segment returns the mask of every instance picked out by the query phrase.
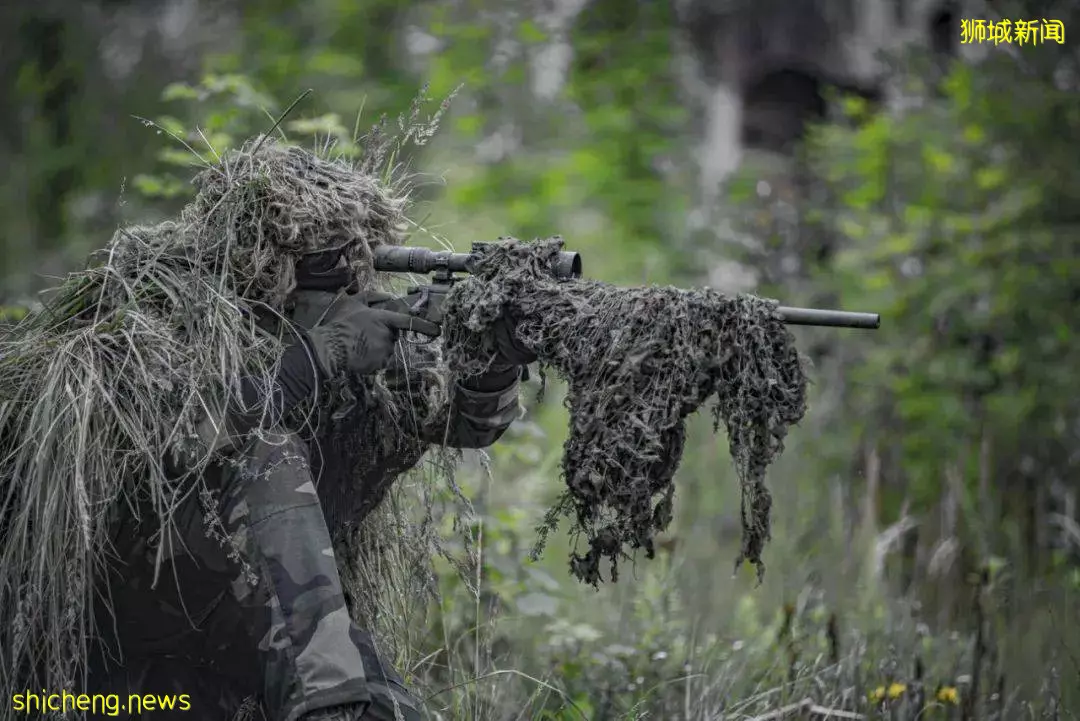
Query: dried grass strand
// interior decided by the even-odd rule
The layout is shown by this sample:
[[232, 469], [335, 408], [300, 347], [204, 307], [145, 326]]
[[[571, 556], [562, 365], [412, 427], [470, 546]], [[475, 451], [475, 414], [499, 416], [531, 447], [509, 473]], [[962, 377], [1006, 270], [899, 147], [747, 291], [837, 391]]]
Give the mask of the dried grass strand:
[[[223, 157], [194, 178], [195, 198], [171, 221], [119, 230], [86, 269], [67, 276], [45, 304], [0, 337], [0, 684], [18, 688], [71, 688], [85, 683], [88, 644], [96, 633], [92, 612], [95, 593], [108, 602], [97, 583], [110, 559], [110, 523], [119, 515], [151, 507], [163, 532], [180, 500], [195, 490], [212, 454], [200, 444], [194, 428], [205, 413], [229, 404], [262, 416], [264, 428], [279, 424], [266, 407], [244, 408], [237, 379], [249, 378], [268, 396], [286, 331], [276, 327], [295, 284], [295, 261], [306, 252], [342, 244], [361, 283], [373, 288], [381, 284], [372, 264], [372, 248], [403, 241], [406, 190], [345, 160], [325, 158], [261, 135]], [[161, 532], [150, 542], [159, 544], [173, 534]], [[360, 162], [375, 168], [376, 161], [366, 156]]]

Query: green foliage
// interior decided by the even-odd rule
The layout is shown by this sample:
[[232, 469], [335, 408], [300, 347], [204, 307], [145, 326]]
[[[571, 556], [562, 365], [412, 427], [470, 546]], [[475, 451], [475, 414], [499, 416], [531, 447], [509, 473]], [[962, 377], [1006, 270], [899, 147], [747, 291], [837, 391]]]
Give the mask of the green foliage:
[[[900, 114], [879, 113], [864, 100], [843, 99], [846, 121], [816, 128], [808, 145], [814, 185], [825, 201], [798, 209], [798, 234], [789, 233], [779, 206], [749, 207], [770, 263], [795, 250], [801, 276], [761, 290], [784, 300], [882, 312], [883, 328], [874, 334], [806, 332], [806, 347], [825, 346], [832, 353], [817, 369], [819, 403], [792, 438], [786, 465], [771, 477], [779, 514], [766, 585], [728, 575], [734, 552], [721, 527], [739, 508], [724, 441], [692, 437], [678, 478], [676, 552], [639, 563], [620, 586], [593, 594], [569, 583], [562, 537], [540, 563], [527, 560], [540, 512], [560, 490], [557, 467], [567, 427], [561, 388], [554, 384], [540, 403], [527, 385], [528, 413], [491, 452], [491, 478], [478, 471], [458, 479], [478, 511], [466, 533], [441, 516], [447, 547], [467, 564], [437, 566], [441, 599], [428, 619], [407, 618], [418, 639], [399, 659], [399, 667], [444, 718], [748, 718], [805, 698], [883, 718], [907, 718], [914, 707], [913, 658], [927, 661], [926, 689], [951, 688], [971, 670], [972, 635], [931, 631], [888, 603], [876, 576], [862, 570], [880, 539], [836, 506], [861, 505], [863, 451], [876, 447], [884, 468], [876, 521], [891, 522], [909, 499], [927, 547], [937, 543], [948, 476], [961, 478], [960, 531], [975, 563], [990, 566], [1001, 608], [989, 612], [996, 650], [986, 662], [1051, 706], [1058, 691], [1042, 664], [1055, 664], [1069, 693], [1074, 598], [1040, 581], [1040, 604], [1025, 605], [1024, 559], [1033, 543], [1034, 498], [1054, 480], [1069, 481], [1077, 418], [1072, 379], [1078, 352], [1072, 311], [1080, 281], [1074, 218], [1080, 186], [1074, 148], [1080, 114], [1072, 96], [1048, 80], [1049, 49], [1040, 46], [1018, 66], [1004, 56], [976, 68], [954, 67], [943, 88], [912, 87], [920, 103]], [[591, 277], [623, 283], [662, 282], [687, 275], [684, 226], [691, 185], [686, 104], [678, 95], [672, 4], [592, 0], [566, 32], [507, 4], [326, 0], [247, 4], [239, 31], [190, 77], [162, 77], [150, 62], [122, 97], [90, 71], [99, 38], [69, 33], [68, 59], [51, 70], [27, 55], [13, 99], [27, 118], [23, 156], [16, 157], [5, 193], [5, 259], [30, 251], [44, 213], [19, 213], [24, 186], [44, 198], [61, 169], [80, 166], [71, 195], [103, 193], [110, 208], [123, 176], [139, 198], [125, 199], [126, 221], [174, 211], [190, 190], [187, 180], [202, 161], [256, 133], [268, 131], [294, 99], [312, 88], [278, 128], [295, 142], [356, 154], [358, 130], [402, 110], [425, 79], [438, 99], [465, 85], [441, 138], [414, 162], [446, 185], [417, 195], [432, 204], [413, 219], [459, 249], [473, 239], [565, 235]], [[565, 37], [575, 52], [565, 85], [551, 98], [533, 95], [535, 54]], [[77, 119], [68, 144], [50, 141], [51, 121], [42, 111], [51, 88], [66, 77], [83, 89], [64, 117]], [[64, 205], [43, 205], [63, 220], [63, 240], [105, 238], [116, 223], [111, 210], [92, 224], [72, 221]], [[1074, 554], [1060, 548], [1040, 560], [1061, 584], [1078, 588]], [[407, 60], [401, 50], [406, 25], [435, 38], [431, 55]], [[730, 188], [733, 200], [756, 204], [757, 176], [749, 172]], [[831, 663], [830, 615], [841, 624], [840, 663]], [[145, 129], [101, 107], [152, 118]], [[822, 590], [806, 579], [823, 574], [826, 600], [806, 600]], [[943, 717], [948, 696], [918, 718]], [[961, 584], [952, 604], [969, 604], [968, 587]], [[1034, 715], [1015, 702], [1005, 717]], [[985, 483], [995, 510], [983, 515]]]
[[[1058, 465], [1064, 449], [1040, 440], [1054, 437], [1076, 410], [1063, 408], [1080, 354], [1071, 319], [1080, 275], [1073, 221], [1061, 198], [1075, 189], [1075, 168], [1059, 168], [1065, 139], [1078, 137], [1074, 98], [1049, 83], [1023, 77], [1014, 64], [1006, 61], [976, 70], [957, 64], [942, 86], [943, 99], [900, 114], [877, 114], [846, 126], [819, 127], [811, 142], [812, 163], [830, 191], [829, 204], [819, 216], [828, 233], [843, 240], [836, 258], [821, 268], [821, 286], [832, 289], [844, 307], [866, 307], [882, 313], [885, 328], [863, 347], [862, 360], [851, 368], [852, 408], [863, 408], [864, 432], [898, 447], [915, 501], [925, 508], [940, 496], [943, 467], [957, 463], [974, 494], [979, 476], [976, 457], [980, 441], [988, 438], [1001, 469], [1027, 455], [1044, 469]], [[1056, 118], [1052, 133], [1046, 118]]]
[[[592, 232], [577, 231], [568, 240], [574, 249], [616, 252], [609, 261], [589, 269], [594, 276], [637, 277], [647, 268], [657, 281], [664, 279], [666, 255], [657, 252], [678, 237], [678, 219], [683, 217], [689, 190], [666, 175], [663, 164], [681, 156], [685, 115], [676, 95], [674, 70], [666, 67], [672, 57], [671, 9], [664, 4], [626, 4], [605, 2], [589, 4], [570, 36], [576, 57], [560, 96], [547, 106], [532, 103], [533, 117], [514, 118], [528, 144], [455, 180], [447, 187], [447, 201], [462, 214], [479, 210], [504, 222], [501, 234], [529, 238], [564, 233], [567, 224], [585, 216], [596, 217], [600, 228]], [[499, 38], [474, 22], [455, 18], [446, 4], [433, 9], [430, 28], [449, 49], [433, 59], [430, 74], [434, 91], [464, 80], [466, 91], [480, 99], [474, 112], [455, 114], [455, 128], [467, 138], [481, 138], [500, 129], [505, 120], [497, 105], [523, 101], [521, 82], [529, 77], [528, 53], [523, 50], [499, 73], [475, 73], [485, 66]], [[530, 20], [522, 20], [517, 29], [527, 48], [543, 41], [543, 35]]]
[[280, 112], [278, 103], [248, 77], [237, 74], [222, 75], [208, 73], [196, 84], [172, 83], [162, 91], [161, 100], [175, 110], [173, 114], [163, 114], [152, 120], [144, 119], [142, 123], [164, 139], [156, 155], [161, 169], [156, 173], [140, 173], [133, 178], [134, 189], [150, 199], [185, 201], [191, 192], [187, 181], [198, 169], [216, 162], [226, 150], [236, 148], [256, 129], [270, 130], [275, 124], [274, 112]]
[[0, 157], [7, 173], [0, 183], [0, 280], [4, 282], [3, 293], [9, 297], [35, 292], [44, 284], [39, 276], [23, 272], [25, 266], [54, 272], [82, 259], [81, 255], [95, 247], [97, 234], [107, 235], [115, 226], [126, 175], [144, 156], [153, 136], [137, 133], [138, 123], [118, 108], [151, 106], [162, 85], [159, 48], [143, 47], [140, 62], [130, 69], [121, 88], [104, 69], [102, 47], [94, 12], [42, 12], [42, 7], [32, 3], [6, 9], [0, 43], [5, 49], [0, 100], [7, 111], [0, 125]]

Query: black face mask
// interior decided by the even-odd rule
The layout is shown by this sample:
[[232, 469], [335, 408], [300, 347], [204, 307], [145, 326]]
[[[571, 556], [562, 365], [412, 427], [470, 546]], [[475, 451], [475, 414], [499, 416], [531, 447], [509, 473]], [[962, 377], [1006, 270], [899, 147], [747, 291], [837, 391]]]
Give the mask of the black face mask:
[[296, 288], [289, 301], [288, 314], [292, 322], [305, 329], [310, 329], [319, 324], [328, 309], [341, 292], [354, 283], [352, 271], [344, 261], [344, 252], [347, 246], [343, 246], [307, 253], [296, 263]]

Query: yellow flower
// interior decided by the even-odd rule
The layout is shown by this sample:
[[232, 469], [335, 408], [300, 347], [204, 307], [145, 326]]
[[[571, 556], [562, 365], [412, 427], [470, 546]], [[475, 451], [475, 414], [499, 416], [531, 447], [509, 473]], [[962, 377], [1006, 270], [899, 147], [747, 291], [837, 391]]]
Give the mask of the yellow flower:
[[887, 698], [893, 700], [897, 699], [903, 695], [907, 689], [906, 684], [894, 682], [887, 686], [879, 686], [868, 694], [869, 700], [875, 703], [879, 703], [883, 701]]
[[958, 692], [956, 688], [951, 686], [944, 686], [939, 688], [936, 695], [937, 700], [943, 703], [949, 703], [954, 705], [958, 705]]

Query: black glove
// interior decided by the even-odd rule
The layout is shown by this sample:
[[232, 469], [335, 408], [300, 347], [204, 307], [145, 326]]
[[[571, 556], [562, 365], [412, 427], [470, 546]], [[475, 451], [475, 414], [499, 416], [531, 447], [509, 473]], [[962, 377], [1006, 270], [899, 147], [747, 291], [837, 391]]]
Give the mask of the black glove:
[[438, 325], [422, 318], [373, 306], [385, 295], [359, 293], [341, 298], [331, 307], [322, 323], [307, 333], [309, 344], [317, 360], [324, 379], [345, 375], [368, 375], [384, 368], [392, 358], [399, 333], [403, 330], [410, 330], [432, 337], [438, 337], [441, 331]]
[[504, 371], [512, 367], [525, 366], [537, 360], [537, 356], [517, 340], [516, 336], [517, 320], [504, 308], [503, 313], [493, 326], [493, 332], [496, 343], [497, 354], [492, 365], [492, 371]]
[[488, 369], [480, 375], [463, 378], [460, 383], [468, 390], [483, 392], [493, 392], [505, 389], [519, 380], [529, 380], [528, 364], [537, 360], [537, 356], [517, 340], [516, 335], [517, 321], [504, 310], [503, 314], [495, 323], [492, 328], [495, 344], [495, 355]]
[[[517, 320], [505, 309], [492, 328], [496, 347], [496, 356], [493, 360], [491, 371], [498, 373], [505, 373], [514, 368], [527, 365], [537, 360], [537, 356], [517, 340], [516, 335]], [[404, 297], [382, 296], [372, 304], [382, 302], [391, 303], [402, 308], [413, 308], [422, 313], [433, 313], [437, 318], [442, 316], [438, 307], [441, 303], [441, 295], [415, 290]], [[434, 311], [424, 303], [436, 305]]]

